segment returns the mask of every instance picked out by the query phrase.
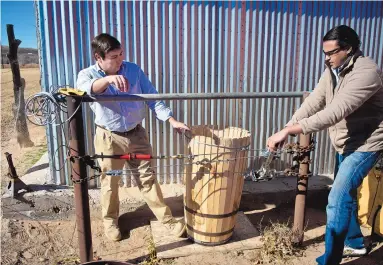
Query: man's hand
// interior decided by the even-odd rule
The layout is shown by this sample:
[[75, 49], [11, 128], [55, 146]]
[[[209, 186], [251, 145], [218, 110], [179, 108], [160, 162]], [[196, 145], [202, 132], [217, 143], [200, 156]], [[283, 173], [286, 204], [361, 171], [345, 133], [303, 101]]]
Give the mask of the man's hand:
[[283, 147], [285, 141], [289, 135], [294, 135], [298, 134], [303, 133], [303, 129], [299, 123], [292, 125], [286, 127], [280, 131], [271, 136], [267, 141], [267, 146], [270, 152], [271, 151], [277, 151], [278, 147]]
[[271, 136], [267, 141], [267, 146], [269, 151], [273, 151], [273, 152], [277, 151], [278, 147], [282, 147], [289, 134], [287, 129], [285, 128]]
[[124, 92], [128, 92], [129, 88], [129, 83], [127, 79], [122, 75], [111, 75], [105, 77], [106, 79], [110, 85], [113, 85], [121, 91]]
[[178, 121], [172, 117], [170, 117], [169, 120], [170, 123], [175, 130], [179, 133], [181, 133], [186, 130], [190, 130], [190, 129], [187, 125], [183, 123]]

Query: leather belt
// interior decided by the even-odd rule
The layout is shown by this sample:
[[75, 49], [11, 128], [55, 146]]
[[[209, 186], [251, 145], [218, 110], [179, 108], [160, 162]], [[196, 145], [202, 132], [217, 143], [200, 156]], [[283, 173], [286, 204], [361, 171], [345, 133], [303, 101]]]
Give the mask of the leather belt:
[[[128, 131], [123, 132], [115, 131], [110, 131], [111, 133], [122, 136], [126, 136], [138, 129], [139, 129], [140, 125], [139, 123], [137, 126], [132, 129]], [[96, 124], [96, 128], [97, 127], [101, 128], [108, 131], [110, 130], [107, 129], [103, 126]]]

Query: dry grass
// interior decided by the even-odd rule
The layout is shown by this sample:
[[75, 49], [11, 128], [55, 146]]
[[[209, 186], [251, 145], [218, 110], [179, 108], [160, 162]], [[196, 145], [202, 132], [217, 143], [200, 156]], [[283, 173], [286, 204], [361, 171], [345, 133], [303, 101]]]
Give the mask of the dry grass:
[[[20, 67], [23, 68], [38, 68], [40, 67], [39, 64], [35, 64], [31, 63], [32, 64], [21, 64]], [[10, 65], [9, 64], [6, 64], [2, 65], [2, 68], [7, 69], [11, 68], [10, 67]]]
[[[250, 259], [256, 264], [288, 265], [293, 264], [293, 260], [304, 255], [304, 248], [294, 246], [293, 239], [295, 234], [289, 225], [289, 222], [283, 223], [277, 223], [270, 222], [269, 226], [260, 229], [263, 243], [261, 249], [256, 250], [257, 254], [255, 259]], [[158, 259], [153, 239], [151, 236], [148, 242], [148, 257], [140, 264], [145, 265], [152, 265], [163, 264], [163, 262]]]
[[[2, 69], [1, 74], [1, 128], [2, 146], [7, 143], [12, 136], [15, 128], [15, 122], [14, 117], [12, 111], [12, 107], [15, 101], [14, 98], [12, 75], [11, 71]], [[37, 68], [31, 68], [25, 69], [21, 68], [21, 77], [25, 79], [26, 83], [25, 94], [25, 99], [34, 94], [41, 91], [40, 80], [40, 70]], [[33, 127], [31, 123], [29, 128]]]
[[155, 245], [152, 237], [150, 237], [148, 241], [148, 251], [149, 253], [147, 258], [142, 262], [139, 264], [146, 265], [157, 265], [159, 262], [156, 251]]
[[294, 246], [293, 239], [295, 236], [293, 229], [289, 226], [289, 222], [284, 223], [271, 223], [270, 226], [265, 227], [261, 232], [263, 244], [260, 250], [260, 255], [255, 264], [265, 264], [286, 265], [291, 264], [293, 259], [297, 257], [302, 257], [304, 249], [299, 247]]
[[[1, 69], [1, 136], [2, 140], [1, 145], [2, 149], [1, 158], [1, 183], [3, 187], [7, 182], [7, 180], [4, 176], [8, 166], [4, 161], [3, 153], [8, 152], [12, 154], [14, 164], [16, 168], [18, 175], [21, 176], [36, 162], [47, 149], [45, 127], [41, 127], [28, 123], [28, 128], [31, 140], [34, 142], [34, 147], [22, 148], [19, 147], [15, 138], [15, 121], [12, 110], [12, 107], [14, 103], [14, 94], [13, 89], [12, 74], [10, 69]], [[41, 91], [40, 82], [40, 72], [39, 68], [20, 68], [21, 77], [26, 80], [25, 99], [34, 94]]]

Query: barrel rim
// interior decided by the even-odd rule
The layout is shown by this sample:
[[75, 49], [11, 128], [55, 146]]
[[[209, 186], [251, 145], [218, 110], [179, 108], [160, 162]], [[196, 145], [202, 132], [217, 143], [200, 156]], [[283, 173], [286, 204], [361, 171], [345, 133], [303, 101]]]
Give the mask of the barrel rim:
[[[243, 151], [247, 149], [248, 149], [251, 144], [250, 140], [251, 136], [251, 132], [249, 130], [238, 127], [232, 126], [228, 126], [224, 128], [223, 129], [231, 128], [235, 129], [239, 129], [246, 132], [247, 134], [246, 136], [240, 137], [235, 137], [229, 138], [223, 137], [219, 139], [225, 141], [232, 140], [230, 141], [237, 140], [241, 140], [246, 139], [250, 143], [248, 143], [244, 145], [233, 147], [217, 144], [212, 144], [200, 142], [199, 142], [193, 138], [201, 134], [193, 135], [193, 133], [192, 133], [194, 129], [196, 130], [200, 128], [206, 128], [213, 129], [222, 130], [222, 129], [217, 129], [220, 128], [218, 125], [195, 125], [197, 126], [192, 126], [190, 131], [185, 131], [184, 135], [190, 142], [194, 142], [198, 144], [202, 144], [204, 145], [211, 146], [233, 150]], [[203, 136], [207, 136], [205, 135], [200, 135]]]
[[232, 237], [232, 235], [226, 239], [222, 241], [218, 242], [209, 242], [198, 240], [189, 235], [187, 235], [188, 239], [189, 239], [197, 244], [207, 246], [215, 246], [222, 245], [228, 242]]

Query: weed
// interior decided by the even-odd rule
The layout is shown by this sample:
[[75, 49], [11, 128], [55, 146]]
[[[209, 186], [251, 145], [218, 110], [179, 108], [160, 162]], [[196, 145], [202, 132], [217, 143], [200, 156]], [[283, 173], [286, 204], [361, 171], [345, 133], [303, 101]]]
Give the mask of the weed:
[[284, 223], [271, 223], [271, 225], [264, 228], [261, 232], [261, 240], [264, 242], [260, 250], [260, 254], [259, 258], [255, 264], [265, 264], [286, 265], [290, 264], [292, 259], [296, 257], [303, 257], [303, 248], [298, 247], [294, 246], [293, 240], [296, 235], [294, 231], [290, 227], [288, 222]]
[[146, 265], [157, 265], [159, 262], [159, 260], [158, 260], [155, 246], [154, 241], [152, 237], [150, 237], [148, 241], [148, 249], [149, 253], [147, 258], [141, 263], [139, 264]]

